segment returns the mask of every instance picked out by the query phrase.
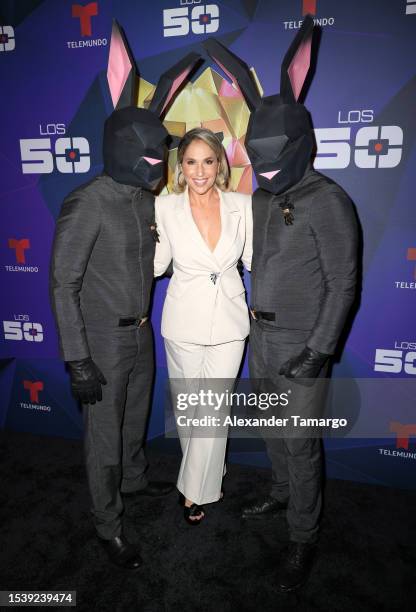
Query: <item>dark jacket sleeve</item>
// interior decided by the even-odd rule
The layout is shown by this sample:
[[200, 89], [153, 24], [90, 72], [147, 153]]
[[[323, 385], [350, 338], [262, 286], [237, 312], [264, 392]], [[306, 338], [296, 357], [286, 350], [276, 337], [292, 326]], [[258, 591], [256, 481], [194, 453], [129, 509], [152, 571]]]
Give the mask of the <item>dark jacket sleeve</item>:
[[98, 202], [81, 190], [77, 190], [65, 199], [57, 222], [52, 254], [50, 272], [50, 287], [51, 301], [59, 333], [61, 356], [67, 361], [83, 359], [90, 356], [84, 323], [80, 305], [80, 293], [86, 268], [100, 230], [100, 208]]
[[307, 343], [309, 347], [322, 353], [333, 354], [347, 316], [355, 296], [357, 271], [358, 228], [353, 204], [347, 195], [336, 185], [331, 185], [321, 193], [316, 195], [311, 207], [310, 223], [316, 244], [323, 277], [323, 293], [321, 298], [319, 314]]

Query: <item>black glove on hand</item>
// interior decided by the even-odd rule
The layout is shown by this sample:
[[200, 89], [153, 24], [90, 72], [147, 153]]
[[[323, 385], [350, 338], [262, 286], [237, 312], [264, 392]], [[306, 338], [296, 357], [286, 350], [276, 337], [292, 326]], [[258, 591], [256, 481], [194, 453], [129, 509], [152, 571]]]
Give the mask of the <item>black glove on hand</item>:
[[329, 355], [318, 352], [306, 346], [300, 354], [290, 359], [283, 364], [278, 373], [290, 379], [302, 379], [302, 381], [296, 381], [305, 386], [312, 386], [314, 383], [314, 379], [317, 378], [322, 367], [328, 359]]
[[69, 368], [71, 380], [71, 389], [74, 396], [77, 400], [84, 404], [94, 404], [98, 401], [102, 401], [102, 390], [101, 385], [107, 384], [106, 379], [90, 357], [80, 360], [67, 362]]

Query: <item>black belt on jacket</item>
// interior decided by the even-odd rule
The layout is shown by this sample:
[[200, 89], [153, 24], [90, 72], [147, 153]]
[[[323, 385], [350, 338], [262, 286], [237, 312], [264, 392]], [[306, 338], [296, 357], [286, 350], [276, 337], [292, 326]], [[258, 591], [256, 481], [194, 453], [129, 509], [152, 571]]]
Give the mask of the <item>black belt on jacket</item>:
[[258, 311], [253, 309], [251, 309], [252, 314], [254, 319], [257, 320], [261, 320], [261, 319], [269, 321], [274, 321], [276, 320], [275, 313], [271, 312]]
[[121, 327], [134, 325], [139, 326], [143, 325], [146, 321], [148, 317], [148, 315], [142, 315], [142, 316], [134, 318], [120, 318], [118, 324]]

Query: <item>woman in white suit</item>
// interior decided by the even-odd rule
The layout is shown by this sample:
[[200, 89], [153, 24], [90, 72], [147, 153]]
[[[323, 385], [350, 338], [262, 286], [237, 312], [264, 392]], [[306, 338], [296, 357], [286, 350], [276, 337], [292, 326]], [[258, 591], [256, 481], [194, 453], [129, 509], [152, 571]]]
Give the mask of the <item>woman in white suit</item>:
[[[173, 274], [168, 287], [162, 315], [162, 334], [164, 338], [170, 379], [194, 381], [193, 391], [206, 386], [208, 379], [225, 379], [234, 382], [240, 366], [246, 338], [249, 332], [249, 319], [244, 287], [236, 265], [240, 259], [250, 271], [252, 251], [252, 221], [251, 196], [227, 191], [229, 176], [229, 168], [224, 148], [213, 132], [203, 128], [195, 128], [185, 134], [178, 147], [174, 189], [175, 193], [157, 198], [155, 203], [157, 229], [159, 236], [155, 258], [155, 276], [162, 276], [173, 259]], [[206, 438], [198, 437], [198, 431], [178, 427], [183, 455], [177, 486], [184, 497], [184, 514], [188, 524], [198, 525], [204, 516], [203, 504], [217, 501], [222, 497], [221, 486], [224, 468], [227, 431]], [[202, 414], [197, 407], [192, 407], [193, 413], [185, 416], [198, 417]]]

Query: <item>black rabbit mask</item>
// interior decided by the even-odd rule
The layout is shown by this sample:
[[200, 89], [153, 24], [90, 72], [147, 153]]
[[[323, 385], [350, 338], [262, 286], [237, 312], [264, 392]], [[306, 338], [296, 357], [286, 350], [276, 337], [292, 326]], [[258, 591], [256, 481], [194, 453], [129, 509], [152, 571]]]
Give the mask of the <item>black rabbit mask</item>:
[[154, 190], [164, 175], [167, 152], [168, 133], [160, 118], [176, 92], [200, 58], [198, 54], [190, 53], [161, 76], [148, 109], [134, 107], [137, 96], [136, 92], [137, 74], [134, 60], [123, 32], [119, 25], [114, 20], [112, 31], [107, 77], [115, 111], [105, 121], [103, 145], [104, 169], [115, 181], [124, 184]]
[[280, 94], [261, 98], [248, 66], [239, 58], [214, 39], [207, 40], [204, 44], [209, 54], [241, 91], [251, 112], [245, 142], [246, 149], [256, 176], [259, 187], [276, 195], [283, 193], [300, 181], [309, 166], [314, 146], [314, 137], [309, 113], [303, 105], [297, 102], [303, 87], [310, 65], [312, 34], [314, 23], [312, 17], [307, 16], [284, 58], [281, 69], [281, 81]]

